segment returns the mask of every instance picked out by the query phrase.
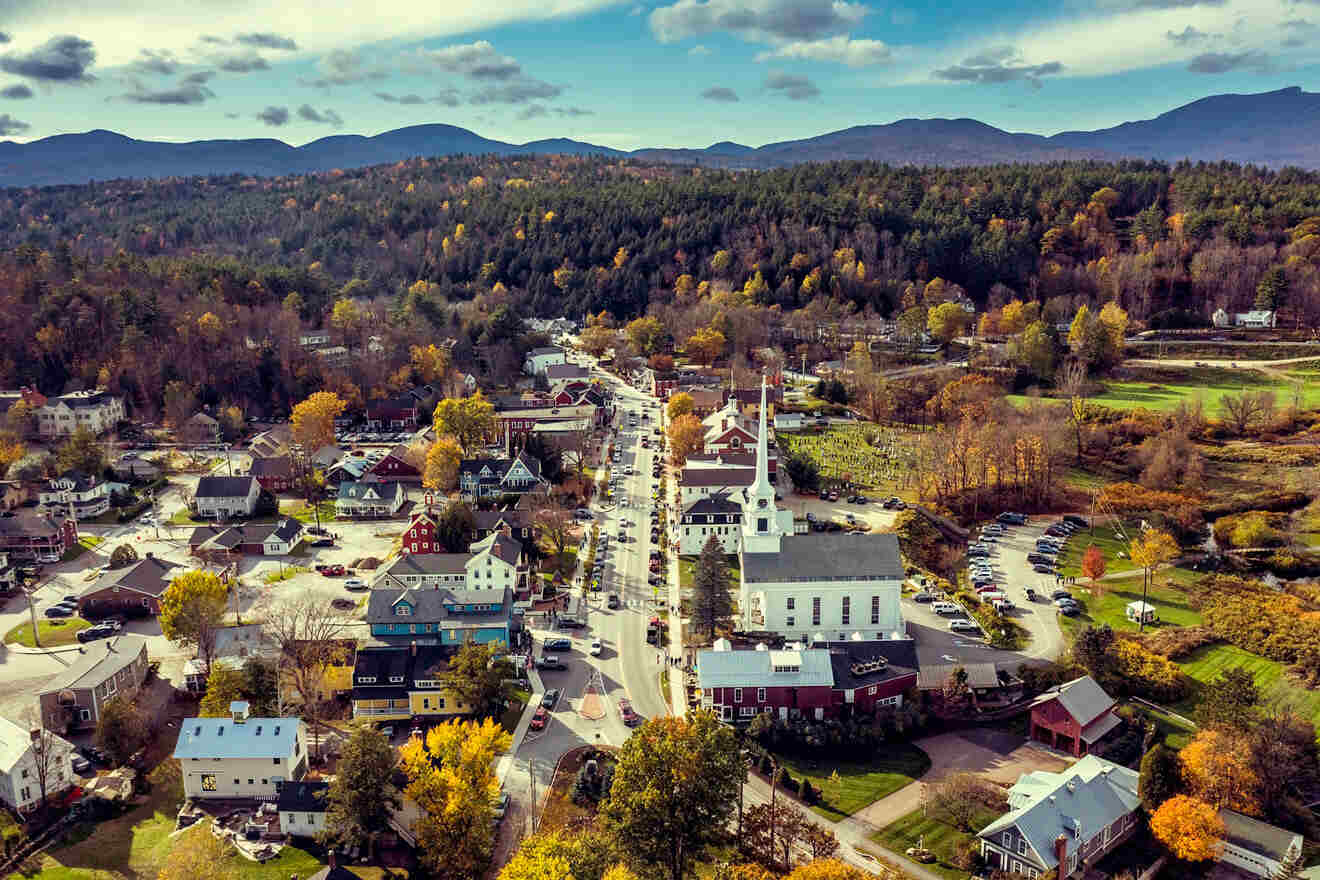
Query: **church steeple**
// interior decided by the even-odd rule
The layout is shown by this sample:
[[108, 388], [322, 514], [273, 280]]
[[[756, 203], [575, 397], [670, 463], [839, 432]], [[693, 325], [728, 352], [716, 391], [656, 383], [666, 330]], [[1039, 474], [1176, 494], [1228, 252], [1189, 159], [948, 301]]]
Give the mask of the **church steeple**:
[[778, 552], [783, 532], [778, 520], [775, 504], [775, 491], [769, 480], [766, 379], [762, 376], [760, 408], [758, 418], [756, 473], [754, 481], [744, 492], [742, 526], [744, 550], [752, 552]]

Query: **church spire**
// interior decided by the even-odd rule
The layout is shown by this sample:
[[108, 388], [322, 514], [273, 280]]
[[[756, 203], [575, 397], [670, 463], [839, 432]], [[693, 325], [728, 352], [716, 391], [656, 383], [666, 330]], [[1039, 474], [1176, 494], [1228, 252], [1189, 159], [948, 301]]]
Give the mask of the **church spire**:
[[749, 489], [748, 494], [750, 498], [767, 497], [773, 499], [774, 493], [768, 478], [768, 442], [766, 381], [763, 374], [762, 378], [757, 440], [756, 474], [755, 481]]

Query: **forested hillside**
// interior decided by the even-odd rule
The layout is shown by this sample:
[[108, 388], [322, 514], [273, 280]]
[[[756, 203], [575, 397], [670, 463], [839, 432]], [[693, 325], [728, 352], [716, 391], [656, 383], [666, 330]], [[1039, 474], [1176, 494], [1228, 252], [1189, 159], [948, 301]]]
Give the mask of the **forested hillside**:
[[[1069, 320], [1079, 304], [1117, 300], [1136, 324], [1167, 321], [1172, 308], [1204, 320], [1215, 308], [1252, 308], [1263, 276], [1288, 323], [1320, 320], [1319, 239], [1306, 219], [1320, 214], [1320, 174], [1235, 166], [1077, 163], [948, 169], [893, 168], [872, 163], [837, 163], [738, 173], [595, 158], [459, 158], [284, 178], [200, 178], [7, 191], [0, 203], [0, 309], [6, 317], [0, 387], [34, 383], [46, 391], [104, 382], [126, 393], [137, 407], [159, 408], [171, 379], [196, 384], [207, 398], [287, 403], [328, 382], [369, 394], [408, 362], [409, 346], [455, 335], [457, 362], [507, 375], [525, 343], [511, 317], [609, 312], [622, 320], [655, 311], [680, 340], [722, 312], [733, 354], [766, 343], [768, 306], [782, 315], [865, 312], [889, 316], [931, 300], [930, 281], [945, 300], [963, 289], [976, 302], [1000, 307], [1014, 297], [1040, 301], [1046, 319]], [[335, 377], [298, 345], [298, 332], [324, 326], [351, 350], [379, 342], [382, 356]]]

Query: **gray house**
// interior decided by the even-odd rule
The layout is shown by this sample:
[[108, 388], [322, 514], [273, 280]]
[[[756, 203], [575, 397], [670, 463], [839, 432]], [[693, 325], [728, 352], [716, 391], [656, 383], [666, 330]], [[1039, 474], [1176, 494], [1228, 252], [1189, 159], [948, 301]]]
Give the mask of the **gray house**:
[[1080, 875], [1131, 835], [1139, 821], [1138, 773], [1090, 754], [1060, 773], [1041, 771], [1023, 774], [1008, 792], [1010, 811], [980, 831], [981, 853], [990, 869], [1022, 874], [1033, 880], [1057, 868], [1059, 879]]

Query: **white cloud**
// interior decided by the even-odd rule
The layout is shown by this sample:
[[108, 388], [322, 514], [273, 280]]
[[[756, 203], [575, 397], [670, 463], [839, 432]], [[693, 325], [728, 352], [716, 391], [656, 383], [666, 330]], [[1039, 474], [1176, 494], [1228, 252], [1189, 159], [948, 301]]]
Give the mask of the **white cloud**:
[[868, 10], [863, 4], [841, 0], [679, 0], [671, 5], [658, 7], [651, 12], [648, 21], [653, 34], [662, 42], [672, 42], [713, 32], [726, 31], [748, 41], [772, 43], [797, 40], [813, 40], [847, 31], [861, 22]]
[[859, 67], [887, 63], [892, 60], [893, 54], [889, 46], [882, 41], [867, 39], [854, 39], [844, 34], [832, 37], [809, 41], [794, 41], [756, 55], [757, 62], [778, 59], [824, 61], [844, 64], [850, 67]]
[[[152, 7], [148, 32], [152, 46], [172, 48], [177, 52], [196, 45], [202, 33], [229, 34], [255, 31], [296, 34], [299, 48], [315, 53], [387, 40], [441, 38], [487, 30], [511, 23], [543, 21], [574, 17], [618, 4], [619, 0], [454, 0], [440, 3], [392, 4], [368, 0], [341, 0], [330, 15], [323, 0], [289, 0], [274, 4], [253, 0], [180, 0]], [[88, 0], [76, 9], [77, 31], [95, 41], [98, 68], [127, 65], [137, 57], [144, 39], [141, 4], [132, 0]], [[6, 4], [5, 27], [16, 36], [7, 49], [28, 50], [40, 45], [52, 35], [70, 32], [70, 8], [43, 0], [11, 0]]]

